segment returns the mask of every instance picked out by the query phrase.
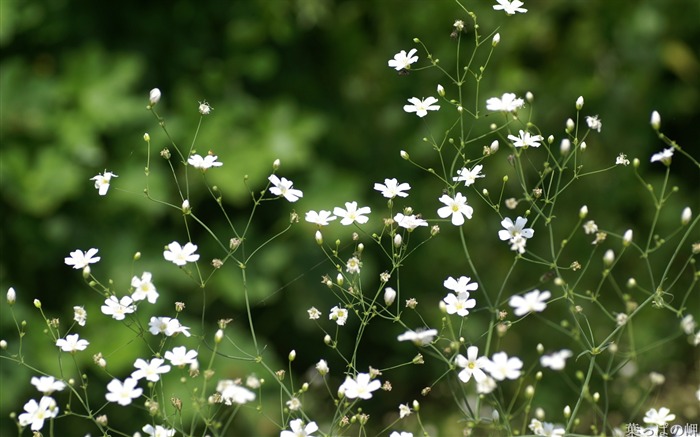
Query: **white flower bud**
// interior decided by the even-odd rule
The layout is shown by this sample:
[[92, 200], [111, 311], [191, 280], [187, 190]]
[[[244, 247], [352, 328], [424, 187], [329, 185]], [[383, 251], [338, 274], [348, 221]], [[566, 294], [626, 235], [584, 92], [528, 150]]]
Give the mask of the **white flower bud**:
[[402, 242], [402, 237], [400, 234], [396, 234], [393, 239], [393, 243], [396, 248], [397, 246], [397, 248], [401, 246], [403, 241]]
[[276, 170], [280, 168], [281, 164], [281, 163], [280, 159], [275, 159], [273, 162], [273, 170]]
[[571, 409], [567, 404], [564, 409], [563, 411], [564, 415], [565, 418], [569, 418], [571, 414]]
[[526, 100], [530, 103], [534, 100], [534, 96], [532, 92], [528, 91], [525, 96]]
[[182, 204], [181, 208], [183, 213], [185, 214], [189, 214], [191, 211], [191, 207], [188, 199], [185, 199]]
[[155, 106], [159, 101], [161, 97], [161, 92], [158, 88], [154, 88], [150, 91], [149, 96], [149, 101], [151, 106]]
[[336, 283], [340, 286], [342, 286], [344, 283], [344, 278], [342, 274], [340, 273], [339, 272], [336, 279]]
[[395, 300], [397, 293], [394, 289], [390, 287], [386, 287], [384, 293], [384, 301], [386, 305], [386, 306], [390, 306]]
[[496, 153], [499, 149], [499, 142], [498, 140], [494, 140], [490, 145], [489, 147], [490, 151], [491, 154]]
[[633, 238], [633, 233], [632, 229], [629, 229], [624, 233], [623, 238], [623, 246], [628, 246], [631, 242]]
[[687, 225], [690, 221], [692, 218], [692, 212], [690, 208], [691, 207], [687, 207], [683, 209], [681, 216], [681, 224], [683, 225]]
[[492, 418], [494, 423], [498, 423], [498, 422], [500, 419], [500, 415], [497, 410], [494, 409], [492, 412]]
[[634, 278], [629, 278], [626, 284], [627, 288], [634, 288], [637, 284], [636, 279]]
[[615, 256], [613, 250], [609, 249], [605, 253], [603, 257], [603, 261], [605, 265], [609, 267], [614, 262]]
[[323, 237], [321, 232], [319, 231], [321, 230], [317, 230], [315, 234], [315, 240], [317, 244], [322, 245], [323, 243]]
[[583, 140], [580, 144], [580, 149], [582, 152], [586, 150], [587, 146], [586, 142], [584, 141]]
[[13, 287], [10, 287], [7, 292], [6, 298], [9, 305], [13, 305], [16, 301], [16, 293]]
[[599, 392], [595, 392], [593, 395], [593, 400], [594, 402], [598, 402], [600, 398], [600, 396]]
[[438, 84], [437, 87], [437, 92], [439, 96], [443, 97], [445, 96], [445, 92], [444, 87], [440, 84]]
[[660, 115], [657, 111], [653, 111], [651, 115], [650, 123], [653, 129], [655, 130], [659, 130], [660, 126], [661, 118], [660, 120]]
[[4, 350], [7, 349], [8, 344], [6, 340], [0, 340], [0, 349]]
[[330, 335], [326, 334], [323, 340], [326, 345], [328, 345], [330, 344], [332, 340]]
[[221, 329], [220, 329], [216, 331], [214, 341], [215, 339], [215, 343], [219, 344], [222, 340], [224, 335], [224, 331]]
[[584, 104], [584, 100], [583, 96], [579, 96], [577, 100], [576, 101], [576, 109], [580, 111], [582, 108]]
[[495, 47], [499, 44], [500, 40], [500, 33], [496, 33], [493, 38], [492, 41], [492, 46]]
[[568, 154], [570, 150], [571, 144], [570, 140], [568, 138], [564, 138], [561, 142], [560, 147], [560, 152], [563, 156]]
[[538, 354], [542, 354], [544, 351], [544, 346], [540, 343], [538, 343], [536, 347]]
[[482, 195], [486, 197], [488, 197], [489, 193], [488, 189], [484, 188], [483, 190], [482, 188]]
[[402, 150], [401, 149], [400, 154], [401, 158], [405, 160], [409, 160], [410, 158], [409, 154], [406, 151]]
[[545, 411], [541, 407], [537, 407], [535, 411], [535, 416], [539, 421], [544, 420], [545, 416]]
[[568, 133], [573, 131], [575, 127], [575, 125], [574, 121], [570, 118], [566, 120], [566, 132]]
[[145, 142], [150, 142], [150, 135], [148, 133], [144, 133], [143, 138]]
[[36, 308], [40, 309], [42, 305], [40, 300], [38, 299], [34, 299], [33, 303]]
[[531, 398], [534, 396], [535, 390], [533, 386], [532, 385], [528, 385], [525, 390], [525, 395], [527, 398]]
[[586, 205], [584, 205], [580, 208], [579, 212], [579, 216], [582, 220], [583, 219], [587, 216], [588, 212], [588, 209]]

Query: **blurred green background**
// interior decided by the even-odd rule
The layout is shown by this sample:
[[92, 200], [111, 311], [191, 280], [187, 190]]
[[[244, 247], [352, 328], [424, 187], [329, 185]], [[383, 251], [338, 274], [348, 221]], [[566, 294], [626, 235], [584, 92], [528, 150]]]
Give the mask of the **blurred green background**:
[[[266, 203], [255, 220], [253, 234], [260, 239], [283, 227], [291, 210], [330, 209], [352, 199], [373, 206], [376, 229], [385, 202], [371, 186], [393, 176], [411, 183], [415, 202], [437, 209], [441, 186], [398, 157], [402, 148], [427, 166], [436, 165], [436, 155], [420, 139], [427, 134], [425, 123], [401, 109], [408, 97], [434, 95], [437, 82], [455, 91], [434, 68], [401, 77], [386, 65], [396, 52], [418, 46], [411, 41], [418, 36], [446, 68], [454, 57], [455, 41], [450, 36], [455, 18], [468, 22], [463, 44], [471, 40], [474, 26], [455, 2], [444, 0], [271, 0], [126, 2], [111, 5], [83, 0], [3, 0], [0, 4], [0, 114], [1, 290], [13, 286], [18, 294], [17, 316], [29, 322], [25, 351], [47, 342], [31, 300], [40, 298], [48, 315], [69, 323], [73, 305], [86, 305], [93, 321], [99, 317], [100, 300], [62, 260], [71, 250], [98, 247], [103, 260], [92, 270], [126, 290], [132, 275], [151, 270], [161, 295], [160, 312], [172, 315], [172, 301], [183, 301], [193, 310], [182, 318], [197, 330], [201, 295], [195, 284], [160, 258], [164, 244], [186, 238], [179, 213], [144, 199], [146, 150], [142, 134], [149, 131], [153, 144], [150, 185], [155, 197], [177, 202], [166, 165], [156, 152], [170, 143], [146, 109], [148, 90], [158, 86], [164, 94], [157, 108], [178, 145], [188, 147], [198, 123], [197, 102], [207, 100], [215, 110], [204, 121], [195, 147], [202, 154], [211, 149], [225, 165], [207, 174], [210, 181], [223, 189], [225, 204], [238, 224], [248, 216], [249, 196], [242, 177], [256, 190], [263, 187], [274, 159], [282, 159], [280, 175], [292, 179], [305, 196], [297, 204]], [[547, 134], [562, 138], [565, 119], [575, 116], [574, 100], [585, 95], [584, 114], [601, 115], [603, 132], [589, 136], [586, 163], [591, 169], [610, 166], [619, 152], [638, 158], [649, 181], [657, 183], [663, 175], [662, 165], [650, 166], [649, 156], [663, 147], [648, 125], [652, 109], [661, 112], [663, 131], [698, 157], [697, 130], [700, 112], [700, 7], [698, 0], [640, 1], [574, 0], [555, 2], [528, 0], [529, 13], [511, 17], [491, 9], [492, 1], [469, 2], [484, 33], [500, 27], [501, 41], [481, 84], [480, 101], [507, 92], [534, 93], [534, 122]], [[299, 374], [329, 353], [318, 330], [307, 321], [306, 310], [314, 304], [326, 314], [336, 302], [318, 280], [331, 271], [315, 245], [312, 226], [301, 224], [266, 251], [249, 270], [259, 335], [282, 367], [289, 349], [297, 349]], [[580, 204], [588, 203], [599, 226], [618, 232], [648, 224], [652, 207], [629, 168], [619, 168], [573, 189], [557, 207], [574, 222]], [[412, 258], [402, 276], [419, 302], [436, 303], [445, 295], [441, 285], [446, 276], [471, 275], [459, 251], [456, 232], [443, 224], [443, 235]], [[511, 260], [505, 247], [494, 245], [499, 219], [482, 204], [466, 229], [478, 254], [481, 277], [495, 288]], [[211, 306], [207, 322], [231, 316], [233, 331], [245, 338], [246, 323], [238, 271], [230, 268], [218, 273], [208, 290]], [[698, 382], [698, 349], [674, 346], [664, 352], [670, 359], [650, 369], [666, 373], [670, 380], [659, 399], [686, 395]], [[0, 435], [13, 428], [7, 416], [36, 394], [28, 382], [32, 373], [1, 360]], [[671, 184], [679, 186], [661, 223], [673, 230], [683, 207], [690, 204], [700, 214], [698, 170], [686, 161], [674, 158]], [[410, 367], [394, 376], [390, 403], [408, 403], [445, 370], [438, 368], [415, 375]], [[397, 326], [386, 339], [386, 328], [369, 336], [376, 354], [361, 365], [390, 366], [388, 350], [407, 360], [416, 352], [393, 339], [402, 331]], [[547, 331], [546, 325], [527, 320], [527, 331], [509, 333], [503, 343], [529, 363], [537, 359], [533, 349], [518, 349], [520, 343], [534, 346]], [[193, 182], [192, 207], [209, 223], [221, 223], [221, 217], [198, 179]], [[106, 169], [119, 175], [106, 198], [98, 196], [89, 178]], [[510, 171], [504, 150], [484, 163], [495, 184]], [[678, 332], [675, 318], [669, 326], [636, 327], [638, 336], [652, 340]], [[560, 408], [571, 392], [543, 391], [538, 405]], [[3, 299], [0, 326], [3, 338], [16, 343], [12, 321]], [[217, 248], [198, 228], [194, 235], [204, 259]], [[369, 254], [364, 261], [370, 279], [388, 267]], [[274, 434], [274, 429], [261, 430], [254, 412], [239, 432]], [[233, 360], [229, 377], [241, 377], [256, 368]], [[523, 274], [521, 292], [547, 271], [534, 269]], [[31, 357], [37, 367], [55, 366], [55, 355]], [[327, 238], [349, 240], [347, 229], [332, 227]], [[78, 436], [96, 430], [77, 422], [70, 423]], [[473, 319], [472, 335], [484, 332], [478, 313]], [[132, 365], [113, 355], [112, 371]], [[548, 348], [568, 347], [563, 338], [553, 339]], [[590, 244], [582, 238], [573, 247], [590, 252]], [[432, 420], [451, 424], [461, 419], [456, 415]], [[697, 289], [689, 307], [698, 318]], [[100, 342], [83, 357], [88, 365]], [[697, 421], [697, 405], [685, 413]], [[134, 265], [132, 255], [142, 251], [143, 259]], [[620, 272], [620, 282], [638, 272]], [[640, 357], [642, 369], [655, 357]], [[425, 210], [424, 217], [435, 218], [434, 210]], [[449, 394], [434, 394], [448, 403]], [[106, 377], [95, 374], [98, 387]]]

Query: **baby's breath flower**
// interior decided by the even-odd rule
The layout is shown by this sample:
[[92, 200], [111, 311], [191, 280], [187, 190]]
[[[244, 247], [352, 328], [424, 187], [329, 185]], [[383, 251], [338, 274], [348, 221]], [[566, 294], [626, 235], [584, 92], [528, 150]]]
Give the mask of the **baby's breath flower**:
[[653, 111], [651, 115], [650, 123], [653, 129], [655, 130], [659, 130], [660, 126], [661, 118], [660, 120], [660, 115], [657, 111]]
[[685, 207], [682, 212], [681, 217], [681, 224], [685, 226], [689, 223], [692, 218], [692, 211], [689, 207]]
[[151, 106], [155, 106], [159, 101], [161, 97], [161, 91], [157, 88], [153, 88], [149, 93], [149, 101]]
[[602, 127], [602, 123], [600, 119], [599, 121], [598, 115], [594, 115], [596, 116], [587, 116], [586, 118], [586, 122], [589, 128], [598, 132], [600, 132]]
[[9, 305], [13, 305], [16, 301], [16, 293], [13, 287], [10, 287], [7, 292], [6, 297], [7, 301]]
[[617, 156], [615, 164], [618, 165], [622, 165], [626, 166], [630, 164], [630, 162], [626, 155], [623, 153], [621, 153]]
[[203, 115], [208, 115], [214, 108], [209, 105], [206, 101], [202, 101], [204, 102], [198, 102], [198, 111]]
[[577, 110], [581, 110], [584, 104], [584, 100], [583, 96], [579, 96], [576, 101], [576, 103], [575, 105]]
[[386, 305], [386, 306], [390, 306], [395, 300], [397, 293], [394, 289], [390, 287], [386, 287], [385, 289], [384, 296], [384, 301]]

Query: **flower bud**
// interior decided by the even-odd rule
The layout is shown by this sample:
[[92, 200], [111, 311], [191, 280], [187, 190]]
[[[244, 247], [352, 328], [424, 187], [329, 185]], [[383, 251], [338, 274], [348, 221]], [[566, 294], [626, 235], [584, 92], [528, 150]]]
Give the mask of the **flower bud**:
[[9, 305], [13, 305], [16, 301], [16, 293], [13, 287], [10, 287], [7, 292], [6, 298]]
[[580, 208], [579, 213], [579, 218], [584, 219], [587, 215], [588, 213], [588, 209], [586, 205], [584, 205]]
[[565, 418], [569, 418], [571, 414], [571, 409], [567, 404], [564, 409], [563, 411], [564, 415]]
[[579, 96], [577, 100], [576, 101], [576, 109], [580, 111], [582, 108], [584, 104], [584, 100], [583, 96]]
[[496, 153], [499, 149], [499, 142], [498, 140], [494, 140], [490, 145], [489, 147], [490, 151], [491, 154]]
[[692, 218], [692, 212], [690, 208], [691, 207], [687, 207], [683, 209], [681, 216], [681, 224], [683, 225], [687, 225], [690, 221]]
[[572, 132], [574, 130], [575, 126], [575, 125], [574, 121], [570, 118], [566, 120], [566, 125], [565, 131], [568, 133]]
[[410, 158], [409, 154], [406, 151], [402, 150], [401, 149], [400, 154], [401, 158], [405, 160], [409, 160]]
[[36, 308], [40, 309], [42, 306], [41, 301], [38, 299], [34, 299], [33, 303]]
[[587, 146], [586, 142], [584, 141], [583, 140], [580, 144], [580, 149], [582, 152], [586, 150]]
[[437, 86], [437, 92], [439, 96], [444, 97], [445, 95], [445, 91], [443, 86], [439, 84]]
[[396, 248], [397, 246], [397, 248], [401, 246], [403, 241], [402, 242], [402, 237], [400, 234], [396, 234], [393, 239], [393, 243]]
[[321, 232], [319, 231], [321, 230], [317, 230], [315, 234], [315, 240], [318, 245], [322, 245], [323, 243], [323, 237]]
[[344, 283], [344, 278], [342, 274], [340, 273], [339, 272], [336, 278], [336, 283], [340, 286], [342, 286]]
[[397, 293], [394, 289], [390, 287], [386, 287], [385, 289], [384, 296], [384, 301], [386, 305], [386, 306], [390, 306], [395, 300]]
[[150, 91], [149, 96], [149, 101], [151, 106], [155, 106], [159, 101], [161, 97], [161, 92], [158, 88], [154, 88]]
[[492, 47], [496, 47], [499, 44], [500, 40], [500, 33], [496, 33], [493, 38], [492, 41]]
[[273, 171], [275, 171], [280, 168], [281, 163], [280, 159], [275, 159], [273, 162]]
[[655, 130], [659, 130], [660, 126], [661, 118], [660, 120], [660, 115], [657, 111], [653, 111], [651, 115], [650, 123], [653, 129]]
[[627, 288], [633, 288], [637, 285], [636, 280], [635, 278], [629, 278], [626, 284]]
[[145, 142], [150, 142], [150, 135], [148, 133], [144, 133], [143, 138]]
[[629, 246], [633, 238], [633, 233], [632, 229], [629, 229], [624, 233], [623, 238], [623, 246]]
[[534, 396], [535, 390], [533, 386], [532, 385], [528, 385], [525, 390], [525, 395], [527, 398], [531, 398]]
[[183, 213], [184, 214], [188, 214], [192, 211], [191, 210], [190, 204], [188, 199], [185, 199], [182, 203], [181, 209]]
[[289, 361], [292, 362], [295, 360], [296, 356], [296, 352], [295, 350], [291, 350], [288, 356]]
[[542, 344], [540, 343], [538, 343], [536, 347], [538, 354], [542, 354], [544, 352], [544, 348]]
[[416, 400], [415, 399], [412, 403], [413, 410], [415, 411], [419, 411], [420, 409], [420, 405], [418, 401]]
[[332, 340], [330, 335], [326, 334], [323, 340], [326, 345], [330, 345], [330, 344]]
[[603, 261], [605, 265], [609, 267], [614, 262], [615, 256], [613, 250], [609, 249], [605, 253], [603, 257]]
[[526, 100], [530, 103], [532, 103], [534, 99], [534, 96], [532, 92], [528, 91], [525, 96]]
[[218, 329], [215, 334], [215, 343], [219, 344], [222, 340], [224, 335], [224, 331], [222, 329]]
[[594, 402], [598, 402], [600, 398], [600, 396], [599, 392], [595, 392], [592, 397]]
[[0, 340], [0, 349], [5, 350], [7, 349], [8, 344], [6, 340]]
[[560, 152], [563, 156], [568, 154], [570, 150], [571, 144], [570, 140], [568, 138], [564, 138], [561, 142], [560, 147]]

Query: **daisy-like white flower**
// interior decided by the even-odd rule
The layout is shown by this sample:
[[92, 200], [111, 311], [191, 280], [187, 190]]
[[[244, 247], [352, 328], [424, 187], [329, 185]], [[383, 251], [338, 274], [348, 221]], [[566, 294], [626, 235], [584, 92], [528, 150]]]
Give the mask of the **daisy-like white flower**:
[[316, 423], [312, 421], [305, 425], [302, 419], [295, 419], [291, 420], [289, 424], [291, 431], [287, 430], [282, 430], [279, 437], [313, 437], [314, 432], [318, 431], [318, 427]]
[[360, 224], [364, 224], [368, 222], [369, 218], [365, 215], [370, 213], [371, 209], [368, 207], [357, 208], [357, 202], [353, 201], [354, 202], [345, 202], [345, 210], [339, 207], [335, 207], [333, 212], [336, 216], [341, 217], [341, 224], [346, 226], [356, 222]]
[[438, 209], [437, 213], [442, 219], [449, 217], [451, 214], [451, 221], [453, 225], [458, 226], [464, 225], [465, 219], [472, 219], [473, 208], [467, 204], [467, 198], [460, 193], [456, 193], [453, 198], [446, 194], [442, 195], [439, 199], [445, 206]]
[[651, 162], [655, 162], [659, 161], [665, 165], [670, 165], [674, 151], [672, 147], [664, 150], [655, 154], [651, 158]]
[[157, 437], [171, 437], [175, 435], [176, 429], [166, 428], [160, 425], [154, 426], [150, 424], [146, 424], [142, 429], [148, 436]]
[[415, 112], [417, 116], [421, 117], [421, 118], [427, 115], [428, 111], [436, 111], [440, 109], [440, 105], [435, 105], [438, 101], [438, 99], [434, 97], [430, 96], [422, 100], [416, 97], [413, 97], [407, 100], [411, 105], [404, 105], [403, 109], [406, 112], [411, 113]]
[[428, 222], [423, 219], [419, 218], [415, 215], [409, 215], [407, 216], [401, 213], [397, 213], [392, 219], [400, 226], [411, 231], [418, 227], [423, 226], [428, 226]]
[[444, 287], [457, 293], [467, 292], [474, 291], [478, 289], [478, 283], [472, 282], [470, 283], [471, 279], [470, 277], [462, 276], [457, 279], [450, 276], [443, 283]]
[[543, 367], [547, 367], [556, 370], [564, 370], [566, 363], [566, 359], [574, 355], [569, 349], [564, 349], [557, 352], [555, 352], [549, 355], [543, 355], [540, 359], [540, 363]]
[[149, 331], [154, 335], [164, 334], [164, 335], [169, 337], [179, 333], [181, 333], [187, 337], [191, 335], [189, 332], [190, 328], [182, 325], [178, 319], [166, 317], [151, 317], [149, 324]]
[[476, 304], [475, 299], [470, 299], [470, 294], [467, 292], [460, 292], [456, 294], [450, 293], [442, 300], [446, 305], [446, 310], [448, 314], [456, 314], [462, 317], [466, 317], [469, 313], [469, 309], [473, 308]]
[[74, 311], [74, 318], [73, 320], [79, 324], [81, 326], [85, 326], [87, 317], [87, 313], [83, 306], [75, 306], [73, 307]]
[[221, 396], [221, 400], [225, 405], [240, 404], [246, 403], [255, 399], [255, 393], [231, 380], [220, 380], [217, 384], [216, 390]]
[[532, 135], [528, 132], [519, 129], [519, 136], [508, 135], [508, 139], [510, 139], [513, 143], [516, 148], [521, 147], [534, 147], [536, 148], [540, 146], [540, 141], [543, 141], [545, 139], [540, 135]]
[[108, 393], [105, 396], [108, 402], [115, 402], [123, 406], [131, 404], [132, 400], [141, 396], [143, 389], [137, 387], [138, 380], [131, 378], [126, 378], [123, 383], [117, 379], [113, 379], [107, 386]]
[[600, 132], [602, 127], [602, 121], [598, 118], [598, 114], [594, 116], [586, 116], [586, 122], [589, 128], [598, 132]]
[[338, 325], [342, 326], [346, 323], [348, 316], [348, 312], [347, 310], [337, 306], [334, 306], [331, 310], [329, 316], [329, 320], [335, 320]]
[[466, 168], [463, 168], [457, 171], [458, 177], [453, 177], [453, 181], [463, 181], [467, 187], [475, 183], [476, 179], [485, 177], [485, 175], [480, 173], [483, 167], [481, 164], [475, 166], [470, 170]]
[[219, 167], [223, 165], [223, 163], [217, 161], [218, 159], [217, 155], [212, 155], [208, 154], [203, 157], [197, 154], [194, 154], [189, 157], [187, 162], [192, 166], [203, 171], [203, 172], [207, 170], [212, 167]]
[[149, 272], [144, 272], [140, 279], [136, 276], [132, 277], [131, 284], [134, 290], [131, 296], [134, 301], [138, 301], [147, 299], [149, 303], [155, 304], [159, 295], [157, 292], [156, 288], [152, 282], [152, 274]]
[[104, 173], [101, 173], [95, 176], [90, 179], [95, 181], [95, 187], [98, 191], [98, 195], [102, 196], [106, 195], [109, 189], [110, 185], [111, 178], [119, 176], [109, 171], [105, 171]]
[[486, 366], [486, 369], [494, 379], [501, 381], [505, 379], [516, 379], [520, 376], [523, 363], [519, 358], [515, 357], [509, 358], [505, 352], [498, 352], [493, 355], [492, 358]]
[[486, 109], [490, 111], [499, 112], [512, 112], [524, 106], [524, 100], [521, 98], [517, 98], [514, 93], [505, 93], [501, 98], [495, 97], [489, 98], [486, 102]]
[[164, 358], [170, 361], [173, 366], [182, 367], [196, 362], [196, 358], [199, 353], [195, 350], [187, 350], [185, 346], [174, 347], [171, 351], [165, 351]]
[[410, 69], [410, 65], [418, 61], [418, 56], [415, 56], [417, 49], [413, 48], [407, 54], [405, 50], [402, 50], [398, 53], [394, 55], [393, 59], [388, 61], [388, 66], [395, 69], [397, 71], [406, 70]]
[[516, 295], [511, 297], [509, 301], [509, 305], [514, 308], [514, 314], [517, 316], [522, 316], [530, 312], [542, 312], [547, 306], [545, 301], [551, 297], [551, 293], [547, 291], [540, 292], [540, 290], [536, 289], [527, 293], [523, 296]]
[[329, 222], [334, 220], [338, 217], [332, 215], [331, 211], [322, 210], [318, 212], [312, 210], [305, 213], [305, 221], [316, 224], [319, 226], [325, 226], [329, 224]]
[[71, 266], [75, 269], [82, 269], [86, 267], [90, 264], [97, 263], [102, 258], [95, 256], [99, 250], [95, 248], [91, 248], [86, 253], [81, 250], [77, 250], [70, 252], [69, 257], [65, 257], [64, 260], [65, 264]]
[[409, 193], [403, 192], [412, 188], [408, 183], [398, 183], [397, 179], [393, 178], [391, 179], [385, 179], [384, 184], [376, 183], [374, 185], [374, 190], [380, 191], [382, 195], [386, 198], [395, 198], [396, 196], [401, 197], [407, 197]]
[[458, 376], [461, 381], [465, 383], [469, 381], [472, 375], [477, 383], [483, 382], [488, 377], [483, 369], [486, 369], [489, 364], [488, 358], [484, 356], [478, 357], [478, 347], [474, 346], [470, 346], [467, 350], [467, 358], [460, 354], [455, 357], [455, 364], [464, 369], [459, 372]]
[[120, 299], [113, 295], [105, 300], [105, 304], [100, 308], [103, 314], [111, 316], [116, 320], [124, 320], [126, 315], [132, 313], [136, 310], [136, 306], [133, 303], [133, 299], [129, 296], [125, 296]]
[[66, 335], [65, 339], [61, 338], [56, 341], [56, 346], [60, 348], [65, 352], [73, 352], [85, 350], [90, 343], [84, 339], [80, 339], [78, 334]]
[[424, 346], [430, 344], [434, 339], [439, 332], [435, 329], [422, 329], [420, 328], [414, 331], [410, 330], [398, 336], [397, 339], [399, 341], [412, 341], [415, 345], [420, 346]]
[[38, 391], [46, 395], [51, 395], [55, 391], [61, 391], [65, 389], [66, 385], [63, 381], [57, 380], [52, 376], [42, 376], [40, 377], [32, 377], [30, 381], [32, 385], [34, 385]]
[[322, 312], [317, 309], [318, 308], [312, 307], [307, 311], [310, 320], [315, 320], [319, 319], [322, 314]]
[[526, 222], [527, 224], [527, 219], [522, 217], [517, 217], [515, 223], [509, 218], [507, 217], [502, 220], [501, 224], [504, 229], [499, 231], [498, 234], [499, 238], [503, 241], [511, 239], [516, 236], [521, 236], [524, 238], [531, 238], [534, 234], [534, 230], [530, 228], [525, 228]]
[[359, 274], [362, 264], [358, 258], [357, 257], [353, 257], [348, 260], [348, 261], [346, 265], [346, 270], [348, 273], [355, 274]]
[[269, 189], [271, 193], [277, 196], [281, 196], [290, 202], [296, 202], [299, 198], [303, 197], [303, 192], [300, 190], [292, 188], [293, 186], [293, 182], [283, 177], [281, 178], [274, 174], [273, 174], [268, 177], [268, 179], [273, 186]]
[[133, 365], [137, 370], [131, 373], [131, 378], [138, 380], [144, 378], [149, 381], [154, 382], [158, 381], [160, 379], [160, 375], [169, 372], [172, 366], [163, 364], [166, 360], [159, 358], [154, 358], [148, 361], [138, 358]]
[[526, 13], [527, 9], [520, 7], [525, 4], [519, 0], [497, 0], [498, 4], [493, 6], [493, 10], [502, 10], [508, 15], [513, 15], [516, 13]]
[[20, 426], [24, 427], [30, 425], [31, 431], [38, 431], [43, 428], [45, 420], [54, 418], [58, 415], [59, 410], [55, 401], [53, 398], [47, 396], [43, 396], [38, 403], [34, 398], [27, 402], [24, 406], [25, 412], [19, 415], [18, 419]]
[[179, 266], [183, 266], [189, 262], [195, 262], [199, 259], [199, 255], [195, 253], [197, 249], [197, 245], [195, 245], [190, 242], [186, 243], [184, 247], [177, 242], [174, 241], [167, 245], [167, 249], [163, 253], [164, 258], [168, 261], [170, 261]]
[[372, 398], [372, 392], [380, 388], [382, 383], [378, 380], [371, 380], [370, 374], [366, 373], [358, 373], [355, 379], [351, 378], [348, 376], [344, 382], [339, 388], [339, 392], [344, 394], [345, 397], [349, 399], [361, 398], [366, 400]]
[[645, 416], [643, 419], [644, 423], [660, 426], [664, 426], [669, 422], [675, 420], [676, 416], [675, 414], [671, 414], [669, 409], [665, 407], [661, 407], [658, 411], [654, 408], [652, 408], [646, 412]]

